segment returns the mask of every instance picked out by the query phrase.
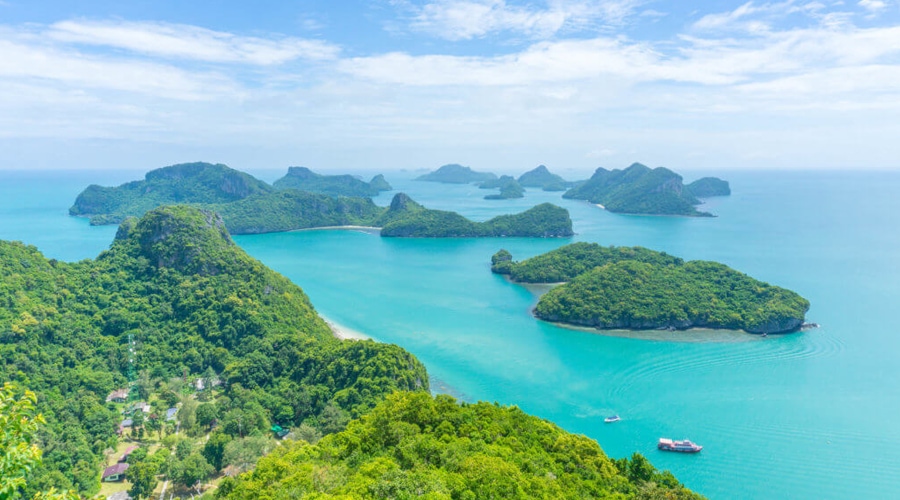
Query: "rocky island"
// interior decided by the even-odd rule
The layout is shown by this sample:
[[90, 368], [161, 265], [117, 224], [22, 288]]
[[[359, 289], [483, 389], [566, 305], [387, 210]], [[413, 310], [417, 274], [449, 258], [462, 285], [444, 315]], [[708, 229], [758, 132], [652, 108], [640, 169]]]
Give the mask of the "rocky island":
[[442, 183], [463, 184], [493, 180], [497, 178], [496, 174], [478, 172], [474, 171], [470, 168], [457, 164], [447, 164], [430, 173], [418, 177], [414, 180], [421, 181], [438, 182]]
[[700, 204], [699, 196], [710, 196], [710, 192], [724, 194], [727, 182], [712, 178], [703, 179], [694, 184], [697, 194], [684, 185], [681, 176], [663, 167], [652, 169], [639, 163], [635, 163], [623, 170], [607, 170], [599, 167], [590, 179], [564, 193], [563, 198], [583, 200], [600, 205], [610, 212], [628, 214], [697, 216], [708, 217], [713, 215], [696, 209], [696, 205]]
[[510, 253], [503, 249], [492, 257], [492, 272], [509, 276], [512, 281], [527, 283], [565, 283], [542, 295], [533, 313], [539, 318], [548, 321], [600, 329], [667, 329], [680, 330], [699, 327], [715, 329], [742, 330], [752, 333], [782, 333], [796, 331], [803, 325], [809, 302], [795, 292], [759, 281], [719, 263], [704, 261], [689, 261], [640, 247], [608, 247], [587, 243], [575, 243], [521, 262], [514, 262]]
[[368, 183], [351, 175], [324, 175], [316, 173], [305, 167], [289, 167], [287, 174], [273, 183], [274, 189], [294, 189], [307, 192], [323, 194], [335, 197], [341, 196], [352, 197], [369, 197], [376, 196], [383, 191], [389, 191], [393, 189], [381, 174], [377, 175]]
[[538, 167], [521, 175], [518, 179], [518, 183], [524, 187], [529, 187], [540, 188], [545, 191], [564, 191], [569, 188], [573, 187], [573, 183], [564, 180], [561, 176], [551, 173], [545, 165], [539, 165]]
[[524, 197], [524, 189], [512, 176], [504, 175], [497, 179], [482, 182], [479, 186], [480, 189], [500, 189], [499, 194], [486, 195], [483, 199], [490, 200], [497, 200], [521, 198]]

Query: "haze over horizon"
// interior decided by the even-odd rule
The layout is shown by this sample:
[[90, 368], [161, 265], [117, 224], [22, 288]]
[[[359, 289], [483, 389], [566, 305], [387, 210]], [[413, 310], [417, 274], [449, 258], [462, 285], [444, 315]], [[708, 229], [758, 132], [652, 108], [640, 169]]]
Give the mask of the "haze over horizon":
[[272, 0], [185, 5], [177, 1], [86, 2], [0, 0], [0, 149], [0, 169], [149, 169], [190, 161], [220, 162], [245, 171], [304, 165], [320, 173], [432, 168], [457, 162], [481, 171], [522, 173], [542, 163], [559, 172], [626, 167], [634, 161], [681, 171], [744, 169], [890, 169], [900, 167], [900, 119], [900, 4], [897, 0], [673, 2], [645, 0], [387, 0], [289, 3]]

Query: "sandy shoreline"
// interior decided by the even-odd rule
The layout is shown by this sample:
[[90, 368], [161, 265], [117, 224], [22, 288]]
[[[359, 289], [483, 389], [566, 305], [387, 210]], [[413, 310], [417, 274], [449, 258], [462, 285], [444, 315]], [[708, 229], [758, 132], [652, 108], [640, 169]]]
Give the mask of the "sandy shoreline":
[[297, 229], [289, 231], [290, 232], [312, 231], [321, 230], [353, 230], [373, 234], [380, 234], [382, 228], [378, 227], [366, 226], [347, 225], [345, 226], [329, 226], [309, 228]]
[[373, 340], [373, 338], [363, 333], [341, 325], [325, 317], [320, 315], [329, 327], [336, 338], [343, 340]]

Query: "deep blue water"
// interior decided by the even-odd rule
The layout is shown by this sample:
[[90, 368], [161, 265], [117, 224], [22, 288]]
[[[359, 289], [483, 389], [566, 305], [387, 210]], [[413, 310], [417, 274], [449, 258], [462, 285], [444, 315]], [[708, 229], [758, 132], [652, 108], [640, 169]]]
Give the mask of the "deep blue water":
[[[397, 240], [354, 231], [312, 231], [235, 237], [243, 248], [305, 289], [321, 314], [343, 325], [410, 350], [427, 365], [435, 386], [465, 399], [514, 404], [572, 431], [596, 438], [608, 454], [617, 457], [640, 451], [694, 489], [713, 498], [883, 498], [896, 496], [900, 466], [900, 323], [895, 312], [900, 301], [900, 199], [900, 172], [729, 172], [733, 196], [711, 200], [706, 208], [720, 216], [713, 219], [624, 216], [610, 214], [586, 203], [562, 200], [559, 194], [529, 190], [524, 200], [483, 201], [484, 191], [473, 187], [411, 182], [407, 173], [386, 174], [389, 181], [428, 207], [455, 210], [478, 220], [551, 201], [570, 209], [578, 235], [572, 240], [621, 245], [642, 245], [686, 258], [718, 260], [760, 279], [795, 290], [813, 303], [807, 318], [823, 325], [817, 330], [765, 338], [741, 334], [672, 341], [623, 338], [560, 328], [534, 320], [529, 314], [535, 295], [488, 272], [490, 255], [505, 247], [519, 260], [565, 244], [571, 240], [493, 239]], [[32, 173], [0, 172], [0, 237], [36, 244], [47, 256], [70, 261], [94, 256], [109, 245], [116, 228], [89, 226], [85, 220], [68, 217], [65, 212], [78, 192], [89, 183], [113, 184], [141, 176], [124, 172]], [[654, 449], [658, 437], [689, 438], [706, 447], [700, 455], [665, 454]], [[604, 425], [603, 416], [621, 414], [621, 423]], [[376, 200], [385, 205], [393, 192]]]

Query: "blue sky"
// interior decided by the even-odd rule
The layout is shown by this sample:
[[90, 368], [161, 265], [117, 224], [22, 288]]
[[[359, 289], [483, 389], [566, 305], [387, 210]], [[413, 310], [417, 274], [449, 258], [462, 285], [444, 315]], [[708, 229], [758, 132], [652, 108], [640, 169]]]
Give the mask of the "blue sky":
[[217, 161], [248, 170], [303, 165], [322, 171], [435, 167], [453, 161], [493, 171], [523, 171], [541, 163], [560, 170], [626, 166], [634, 161], [680, 169], [783, 168], [898, 168], [900, 159], [900, 0], [677, 2], [642, 0], [548, 0], [194, 1], [0, 1], [0, 168], [151, 168], [183, 161]]

